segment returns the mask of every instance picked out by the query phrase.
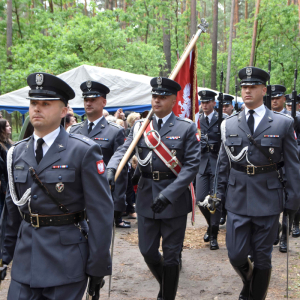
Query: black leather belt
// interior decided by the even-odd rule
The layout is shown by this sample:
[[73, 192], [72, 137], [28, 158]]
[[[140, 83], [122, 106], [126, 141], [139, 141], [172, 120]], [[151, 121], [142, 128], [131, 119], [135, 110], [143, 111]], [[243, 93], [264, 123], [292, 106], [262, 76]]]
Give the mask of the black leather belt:
[[85, 211], [81, 211], [75, 213], [56, 215], [49, 215], [27, 214], [23, 214], [24, 218], [24, 220], [32, 225], [32, 226], [37, 228], [43, 226], [56, 226], [67, 225], [77, 223], [86, 219], [86, 215]]
[[212, 153], [218, 153], [219, 151], [219, 145], [217, 144], [208, 144], [208, 146], [207, 144], [205, 148], [204, 146], [201, 150], [201, 153], [211, 152]]
[[154, 171], [152, 172], [142, 172], [142, 177], [155, 180], [160, 180], [176, 178], [177, 176], [172, 172], [164, 172]]
[[246, 165], [240, 165], [232, 162], [231, 165], [235, 170], [247, 173], [248, 175], [252, 175], [266, 173], [279, 170], [280, 168], [284, 166], [284, 162], [283, 161], [281, 162], [263, 166], [254, 166], [250, 165], [244, 166]]

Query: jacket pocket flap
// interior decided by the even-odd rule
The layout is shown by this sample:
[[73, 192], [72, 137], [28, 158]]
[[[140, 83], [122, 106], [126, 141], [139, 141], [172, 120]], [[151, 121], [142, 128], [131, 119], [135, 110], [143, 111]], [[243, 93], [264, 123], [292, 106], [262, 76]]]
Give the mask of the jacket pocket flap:
[[23, 183], [25, 183], [27, 181], [28, 171], [29, 170], [18, 171], [20, 170], [14, 172], [14, 182]]
[[283, 188], [282, 184], [277, 180], [271, 179], [272, 178], [268, 179], [267, 180], [267, 185], [269, 189], [279, 189]]
[[56, 170], [47, 171], [45, 177], [45, 182], [48, 183], [67, 182], [74, 182], [75, 180], [75, 170], [61, 169], [54, 169]]
[[263, 138], [261, 141], [261, 146], [276, 147], [280, 147], [281, 143], [280, 139], [278, 138]]
[[226, 141], [226, 146], [241, 146], [242, 144], [242, 138], [236, 137], [232, 138], [227, 138]]
[[74, 227], [74, 229], [70, 230], [66, 230], [60, 231], [60, 240], [62, 245], [69, 245], [82, 243], [86, 243], [87, 241], [87, 240], [78, 228]]

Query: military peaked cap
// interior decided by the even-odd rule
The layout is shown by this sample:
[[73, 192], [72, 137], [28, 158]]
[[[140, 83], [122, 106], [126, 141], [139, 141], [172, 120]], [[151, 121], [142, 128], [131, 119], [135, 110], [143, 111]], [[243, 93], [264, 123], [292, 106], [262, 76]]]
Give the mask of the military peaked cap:
[[226, 94], [224, 94], [223, 97], [224, 101], [223, 99], [223, 105], [228, 105], [232, 104], [232, 100], [235, 98], [233, 96]]
[[[286, 105], [292, 105], [292, 94], [287, 94], [285, 95], [286, 101]], [[300, 102], [300, 93], [298, 96], [297, 94], [297, 99], [296, 101], [297, 103]]]
[[68, 101], [75, 97], [75, 93], [71, 87], [67, 83], [61, 79], [53, 75], [45, 73], [32, 73], [27, 78], [27, 82], [31, 89], [29, 92], [27, 99], [32, 100], [61, 100], [67, 105]]
[[201, 102], [215, 101], [215, 96], [217, 96], [217, 93], [214, 92], [209, 90], [203, 90], [198, 93], [199, 97], [200, 95]]
[[82, 96], [85, 98], [93, 98], [102, 97], [106, 98], [106, 96], [110, 91], [110, 89], [106, 86], [105, 85], [98, 82], [87, 80], [89, 81], [83, 82], [80, 86], [80, 87], [83, 92]]
[[150, 84], [152, 87], [152, 94], [159, 95], [177, 95], [177, 92], [181, 90], [181, 86], [176, 82], [170, 79], [162, 77], [156, 77], [151, 79]]
[[285, 86], [281, 85], [272, 85], [271, 88], [271, 96], [272, 98], [284, 96], [286, 91], [286, 90]]
[[245, 68], [244, 68], [239, 71], [238, 75], [241, 80], [240, 84], [241, 86], [246, 85], [258, 85], [262, 84], [266, 85], [266, 82], [270, 79], [270, 75], [265, 71], [259, 68], [258, 68], [250, 66]]

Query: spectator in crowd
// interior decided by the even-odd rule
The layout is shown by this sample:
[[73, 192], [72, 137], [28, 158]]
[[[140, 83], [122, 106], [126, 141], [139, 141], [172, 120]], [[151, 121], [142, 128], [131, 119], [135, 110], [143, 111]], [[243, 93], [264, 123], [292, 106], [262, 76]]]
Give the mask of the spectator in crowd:
[[7, 166], [7, 153], [8, 149], [12, 146], [13, 142], [10, 138], [11, 134], [11, 127], [9, 123], [6, 119], [0, 119], [0, 214], [2, 211], [5, 199], [6, 189], [8, 181]]
[[73, 115], [68, 112], [66, 116], [61, 120], [61, 124], [65, 129], [65, 130], [69, 129], [67, 128], [77, 123], [75, 120], [74, 115]]
[[109, 114], [107, 110], [103, 109], [103, 115], [106, 119], [107, 116], [109, 116]]
[[119, 108], [114, 115], [116, 119], [120, 119], [124, 121], [124, 125], [125, 131], [128, 127], [127, 120], [124, 113], [122, 108]]
[[117, 120], [114, 116], [110, 115], [106, 116], [108, 117], [105, 117], [108, 122], [111, 122], [116, 123], [116, 119]]
[[68, 114], [72, 114], [70, 115], [74, 116], [74, 111], [73, 110], [69, 105], [69, 103], [67, 106], [68, 110]]
[[123, 127], [123, 129], [125, 125], [123, 120], [121, 119], [117, 119], [115, 123]]
[[127, 118], [128, 127], [129, 128], [125, 129], [125, 136], [127, 137], [129, 135], [130, 131], [130, 129], [134, 124], [137, 120], [140, 120], [140, 116], [141, 117], [139, 113], [133, 112], [129, 114]]
[[0, 110], [0, 119], [2, 119], [3, 118], [2, 113]]

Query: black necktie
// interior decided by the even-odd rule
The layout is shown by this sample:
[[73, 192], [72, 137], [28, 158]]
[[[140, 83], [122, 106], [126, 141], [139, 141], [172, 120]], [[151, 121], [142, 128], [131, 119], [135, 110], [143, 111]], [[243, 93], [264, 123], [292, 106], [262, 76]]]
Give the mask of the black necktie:
[[93, 122], [90, 122], [88, 130], [88, 135], [92, 130], [92, 128], [94, 124]]
[[160, 131], [162, 123], [163, 123], [162, 119], [159, 119], [158, 122], [158, 131]]
[[207, 125], [209, 126], [209, 119], [207, 115], [206, 118], [205, 117]]
[[248, 120], [249, 121], [247, 121], [249, 129], [250, 129], [252, 136], [254, 132], [254, 119], [253, 115], [255, 111], [253, 110], [249, 110], [250, 117], [249, 115]]
[[44, 140], [41, 138], [40, 137], [37, 141], [36, 157], [36, 160], [38, 164], [39, 164], [43, 157], [43, 152], [42, 145], [44, 144]]

